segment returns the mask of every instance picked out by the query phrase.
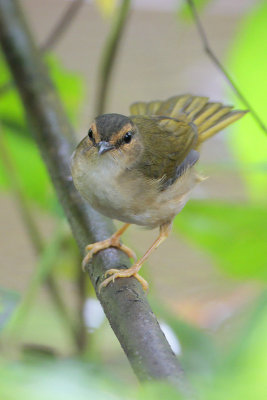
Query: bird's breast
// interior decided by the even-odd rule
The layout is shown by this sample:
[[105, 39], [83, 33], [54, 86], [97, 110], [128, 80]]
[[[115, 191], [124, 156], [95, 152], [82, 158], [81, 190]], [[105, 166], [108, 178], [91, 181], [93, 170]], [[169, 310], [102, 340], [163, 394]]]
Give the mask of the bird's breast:
[[106, 157], [101, 163], [93, 162], [86, 169], [84, 165], [76, 166], [73, 176], [75, 185], [82, 195], [91, 205], [94, 208], [105, 216], [125, 222], [144, 226], [152, 228], [156, 227], [174, 218], [175, 215], [179, 213], [185, 204], [187, 199], [187, 195], [196, 182], [195, 175], [189, 171], [184, 178], [181, 179], [167, 189], [161, 192], [159, 181], [146, 178], [145, 176], [138, 171], [120, 167], [119, 163], [116, 164], [115, 160]]

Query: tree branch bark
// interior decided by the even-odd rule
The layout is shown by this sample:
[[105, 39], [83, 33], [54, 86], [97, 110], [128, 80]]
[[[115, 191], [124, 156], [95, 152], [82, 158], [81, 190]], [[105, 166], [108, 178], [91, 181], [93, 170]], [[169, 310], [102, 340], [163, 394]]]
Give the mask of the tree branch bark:
[[[0, 0], [0, 42], [21, 97], [35, 137], [49, 172], [60, 202], [65, 212], [82, 255], [86, 244], [107, 238], [113, 233], [114, 229], [112, 222], [99, 214], [83, 201], [75, 189], [70, 176], [69, 161], [72, 149], [71, 142], [73, 137], [72, 131], [56, 92], [49, 77], [36, 47], [16, 1], [12, 0]], [[94, 256], [92, 263], [86, 266], [101, 304], [114, 331], [139, 380], [166, 379], [176, 384], [182, 391], [186, 391], [187, 386], [183, 371], [160, 328], [143, 291], [136, 279], [132, 278], [117, 280], [99, 293], [97, 289], [105, 271], [111, 268], [129, 267], [129, 261], [125, 254], [115, 249], [107, 249]]]

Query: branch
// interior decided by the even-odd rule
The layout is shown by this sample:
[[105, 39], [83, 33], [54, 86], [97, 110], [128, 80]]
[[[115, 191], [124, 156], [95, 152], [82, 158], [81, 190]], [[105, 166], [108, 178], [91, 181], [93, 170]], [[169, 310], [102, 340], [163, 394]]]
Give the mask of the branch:
[[216, 56], [211, 48], [209, 43], [204, 29], [199, 17], [193, 0], [186, 0], [193, 17], [195, 23], [201, 40], [205, 51], [210, 58], [222, 73], [236, 94], [239, 98], [250, 111], [254, 119], [263, 131], [267, 134], [267, 128], [259, 116], [256, 112], [252, 107], [246, 98], [240, 90], [228, 72]]
[[66, 9], [64, 14], [61, 17], [44, 42], [40, 47], [41, 52], [46, 52], [55, 46], [56, 44], [69, 27], [71, 23], [77, 14], [81, 6], [84, 2], [86, 0], [73, 0], [70, 4]]
[[95, 116], [103, 114], [106, 106], [107, 95], [112, 69], [116, 56], [120, 40], [122, 36], [126, 22], [127, 17], [129, 13], [130, 3], [131, 0], [122, 0], [121, 5], [117, 13], [115, 13], [110, 32], [108, 35], [106, 42], [103, 48], [100, 62], [99, 71], [97, 82], [96, 99]]
[[[86, 243], [102, 240], [109, 237], [114, 231], [114, 226], [110, 220], [100, 215], [84, 202], [75, 189], [70, 177], [69, 162], [71, 151], [70, 141], [73, 133], [56, 92], [40, 58], [18, 6], [15, 0], [0, 0], [0, 42], [25, 107], [26, 114], [31, 124], [34, 136], [39, 146], [61, 204], [67, 217], [78, 245], [83, 255]], [[120, 250], [110, 248], [103, 251], [94, 256], [92, 264], [86, 265], [94, 287], [108, 319], [139, 380], [166, 379], [175, 383], [181, 390], [186, 391], [186, 381], [181, 367], [162, 332], [139, 283], [135, 278], [128, 278], [117, 280], [99, 293], [97, 289], [105, 271], [111, 268], [129, 267], [129, 260]]]
[[[81, 6], [85, 0], [73, 0], [67, 8], [54, 27], [47, 37], [44, 42], [40, 47], [40, 52], [44, 53], [53, 48], [58, 42], [62, 36], [66, 31], [77, 14]], [[0, 97], [14, 87], [14, 82], [10, 81], [3, 84], [0, 88]]]

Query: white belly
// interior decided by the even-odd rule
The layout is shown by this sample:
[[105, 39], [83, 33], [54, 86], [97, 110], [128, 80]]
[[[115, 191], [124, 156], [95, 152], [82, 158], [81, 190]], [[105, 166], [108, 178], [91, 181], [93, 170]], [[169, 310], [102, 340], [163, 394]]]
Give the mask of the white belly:
[[125, 222], [149, 227], [153, 228], [171, 220], [179, 213], [184, 206], [187, 200], [189, 192], [197, 182], [198, 178], [192, 169], [188, 171], [178, 180], [172, 185], [163, 191], [159, 191], [158, 185], [157, 181], [148, 180], [134, 171], [122, 171], [112, 159], [106, 158], [104, 166], [102, 159], [101, 168], [95, 163], [88, 168], [77, 168], [73, 177], [75, 185], [82, 195], [89, 203], [94, 208], [105, 216]]

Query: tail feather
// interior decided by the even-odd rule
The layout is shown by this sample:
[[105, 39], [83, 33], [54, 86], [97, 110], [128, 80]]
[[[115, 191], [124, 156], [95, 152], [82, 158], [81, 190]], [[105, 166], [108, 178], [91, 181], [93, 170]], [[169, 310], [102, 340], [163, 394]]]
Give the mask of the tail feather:
[[233, 111], [229, 112], [225, 115], [219, 119], [212, 125], [208, 128], [205, 128], [199, 135], [198, 140], [198, 144], [199, 144], [206, 140], [229, 125], [241, 118], [248, 111], [241, 111], [235, 110], [237, 111]]
[[179, 96], [174, 96], [170, 98], [165, 101], [161, 101], [158, 109], [156, 115], [160, 115], [169, 116], [173, 109], [173, 108], [177, 102], [182, 96], [181, 95]]
[[193, 121], [196, 125], [198, 129], [198, 133], [200, 134], [214, 125], [219, 120], [224, 116], [229, 114], [231, 111], [232, 107], [223, 106], [218, 109], [218, 110], [211, 114], [209, 118], [207, 118], [200, 124], [196, 124], [196, 123], [193, 119]]
[[161, 102], [159, 101], [153, 101], [149, 103], [148, 102], [146, 109], [147, 114], [150, 115], [155, 115], [161, 104]]
[[232, 110], [233, 106], [225, 106], [220, 103], [214, 102], [209, 102], [207, 97], [194, 96], [189, 94], [175, 96], [170, 98], [165, 101], [139, 102], [132, 105], [130, 109], [132, 115], [156, 115], [170, 117], [179, 120], [188, 121], [188, 123], [192, 123], [196, 126], [198, 134], [198, 145], [207, 139], [237, 120], [243, 116], [247, 111]]
[[215, 103], [209, 102], [204, 108], [194, 119], [194, 122], [196, 126], [198, 126], [202, 123], [203, 123], [205, 119], [206, 119], [218, 110], [222, 105], [221, 103]]
[[189, 106], [187, 107], [186, 112], [189, 120], [193, 120], [197, 114], [203, 110], [203, 109], [208, 102], [208, 98], [206, 97], [195, 97]]
[[131, 115], [146, 115], [146, 113], [147, 103], [145, 102], [135, 102], [137, 103], [133, 103], [130, 107], [130, 111]]
[[194, 96], [188, 95], [184, 95], [179, 98], [177, 102], [174, 106], [169, 116], [173, 118], [176, 118], [179, 114], [183, 113], [183, 110], [185, 110], [187, 106], [191, 104], [193, 97]]

